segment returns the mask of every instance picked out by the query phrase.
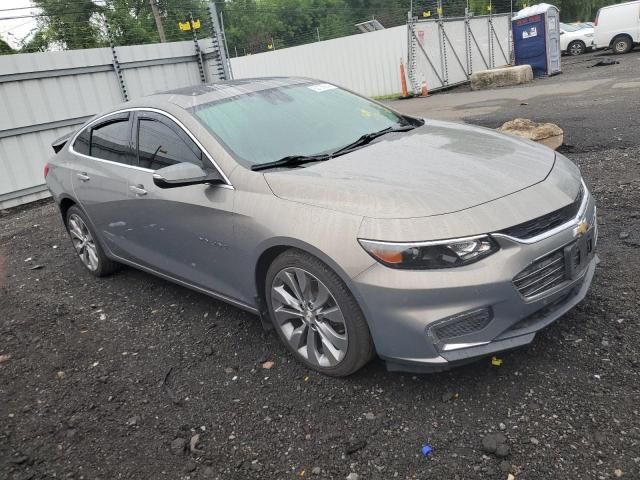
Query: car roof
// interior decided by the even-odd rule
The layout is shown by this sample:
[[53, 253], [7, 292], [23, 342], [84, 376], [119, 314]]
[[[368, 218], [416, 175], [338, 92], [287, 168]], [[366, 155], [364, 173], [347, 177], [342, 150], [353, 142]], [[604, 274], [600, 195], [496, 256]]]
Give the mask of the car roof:
[[314, 79], [299, 77], [264, 77], [194, 85], [168, 91], [156, 93], [116, 105], [94, 117], [108, 115], [114, 112], [138, 108], [154, 108], [171, 111], [171, 107], [178, 107], [182, 109], [187, 109], [212, 102], [220, 101], [256, 92], [295, 85], [326, 83]]
[[186, 109], [203, 104], [224, 100], [235, 97], [266, 90], [302, 84], [319, 83], [319, 81], [307, 78], [295, 77], [266, 77], [235, 80], [189, 86], [155, 94], [148, 96], [140, 100], [154, 101], [167, 101]]

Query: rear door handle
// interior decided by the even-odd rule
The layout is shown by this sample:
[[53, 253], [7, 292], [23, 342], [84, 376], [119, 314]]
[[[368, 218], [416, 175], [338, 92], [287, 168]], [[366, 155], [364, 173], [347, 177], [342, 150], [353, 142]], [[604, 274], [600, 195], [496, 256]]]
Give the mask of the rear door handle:
[[86, 182], [90, 180], [90, 177], [84, 172], [82, 173], [77, 173], [76, 175], [79, 180], [83, 182]]
[[129, 190], [136, 194], [136, 196], [143, 196], [147, 194], [147, 191], [145, 190], [143, 185], [131, 185], [130, 187], [129, 185]]

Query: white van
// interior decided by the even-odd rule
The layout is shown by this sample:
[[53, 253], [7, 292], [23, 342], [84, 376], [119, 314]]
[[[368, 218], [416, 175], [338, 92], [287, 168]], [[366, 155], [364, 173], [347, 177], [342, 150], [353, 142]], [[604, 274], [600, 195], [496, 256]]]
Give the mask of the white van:
[[604, 7], [599, 10], [595, 20], [594, 44], [596, 48], [611, 48], [615, 54], [619, 54], [626, 53], [632, 50], [634, 46], [640, 43], [640, 0]]

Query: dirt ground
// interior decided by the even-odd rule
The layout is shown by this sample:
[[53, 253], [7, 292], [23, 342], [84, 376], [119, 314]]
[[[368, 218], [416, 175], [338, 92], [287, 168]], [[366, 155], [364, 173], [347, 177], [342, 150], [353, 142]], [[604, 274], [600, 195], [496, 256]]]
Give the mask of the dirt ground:
[[[597, 200], [600, 223], [599, 267], [590, 293], [581, 305], [541, 333], [530, 347], [504, 354], [499, 368], [486, 360], [440, 374], [418, 376], [385, 372], [383, 363], [376, 360], [354, 376], [338, 380], [311, 373], [292, 360], [274, 334], [264, 334], [256, 316], [128, 267], [108, 279], [94, 279], [76, 258], [55, 206], [48, 202], [0, 213], [0, 250], [5, 257], [4, 284], [0, 289], [0, 479], [330, 479], [506, 479], [510, 471], [518, 479], [640, 479], [640, 150], [638, 89], [595, 89], [572, 95], [546, 96], [528, 101], [537, 120], [552, 120], [564, 127], [571, 147], [564, 152], [579, 165]], [[630, 83], [640, 78], [640, 54], [630, 54], [618, 66], [601, 68], [602, 75], [620, 75]], [[470, 115], [466, 120], [492, 127], [513, 116], [524, 106], [507, 102], [488, 115]], [[426, 443], [434, 448], [426, 459], [420, 451]], [[564, 78], [538, 82], [566, 82], [572, 79], [570, 71]], [[269, 370], [261, 367], [267, 359], [275, 363]], [[545, 118], [545, 107], [558, 106]], [[497, 456], [492, 442], [502, 443]]]

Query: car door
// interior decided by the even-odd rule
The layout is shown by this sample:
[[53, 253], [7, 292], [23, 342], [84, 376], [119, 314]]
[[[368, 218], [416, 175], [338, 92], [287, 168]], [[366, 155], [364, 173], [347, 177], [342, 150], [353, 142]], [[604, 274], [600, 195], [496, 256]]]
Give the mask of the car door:
[[128, 112], [109, 115], [86, 127], [76, 138], [70, 150], [74, 155], [74, 171], [72, 175], [72, 186], [75, 197], [88, 216], [103, 243], [113, 253], [119, 256], [124, 256], [121, 233], [124, 215], [129, 199], [128, 188], [128, 178], [133, 165], [136, 161], [131, 142], [132, 121]]
[[134, 120], [134, 143], [139, 168], [128, 177], [128, 186], [131, 206], [128, 213], [136, 229], [127, 233], [128, 249], [139, 264], [155, 271], [226, 296], [237, 298], [239, 294], [229, 281], [234, 270], [234, 258], [232, 245], [234, 189], [229, 185], [195, 185], [164, 189], [157, 187], [153, 180], [153, 174], [156, 170], [180, 162], [192, 162], [207, 170], [216, 169], [211, 160], [190, 135], [171, 118], [157, 112], [137, 111]]

